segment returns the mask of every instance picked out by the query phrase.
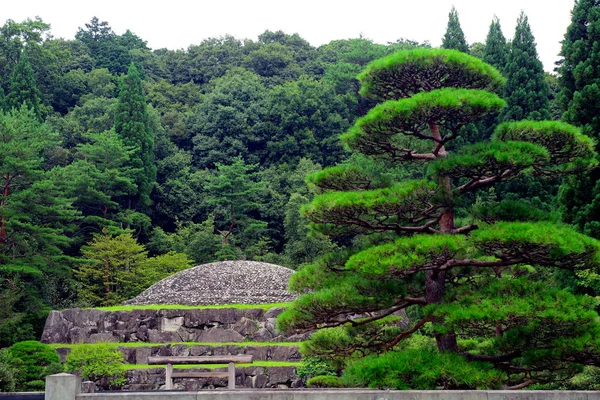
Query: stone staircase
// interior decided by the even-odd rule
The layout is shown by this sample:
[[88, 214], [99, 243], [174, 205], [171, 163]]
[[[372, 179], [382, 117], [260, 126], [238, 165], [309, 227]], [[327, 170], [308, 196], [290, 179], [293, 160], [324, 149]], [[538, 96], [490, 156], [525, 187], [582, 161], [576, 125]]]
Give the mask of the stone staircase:
[[[47, 320], [41, 341], [53, 344], [64, 362], [72, 344], [91, 344], [101, 342], [114, 342], [123, 354], [124, 362], [132, 367], [126, 373], [127, 383], [123, 389], [134, 390], [160, 389], [165, 383], [165, 368], [148, 368], [148, 356], [252, 355], [256, 364], [236, 367], [236, 386], [257, 388], [300, 387], [302, 382], [296, 375], [295, 363], [300, 362], [299, 343], [306, 338], [302, 335], [286, 335], [276, 331], [275, 322], [277, 315], [283, 311], [282, 307], [266, 308], [231, 308], [134, 309], [127, 311], [112, 311], [97, 309], [73, 309], [51, 312]], [[193, 379], [182, 379], [176, 382], [176, 388], [188, 390], [227, 386], [226, 379], [197, 378]], [[190, 371], [203, 371], [208, 369], [198, 367]]]

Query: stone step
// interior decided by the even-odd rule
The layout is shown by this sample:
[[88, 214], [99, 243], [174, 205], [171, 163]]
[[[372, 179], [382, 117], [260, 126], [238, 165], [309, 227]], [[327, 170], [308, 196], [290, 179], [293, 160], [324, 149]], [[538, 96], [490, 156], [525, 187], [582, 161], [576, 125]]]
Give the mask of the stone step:
[[[289, 362], [300, 361], [301, 357], [299, 350], [299, 346], [285, 345], [278, 345], [275, 343], [265, 346], [245, 345], [225, 345], [179, 344], [166, 344], [158, 346], [116, 346], [124, 355], [125, 364], [148, 364], [148, 357], [153, 356], [217, 356], [240, 355], [252, 355], [255, 361], [285, 361]], [[66, 360], [66, 356], [72, 350], [68, 347], [61, 347], [57, 346], [56, 351], [60, 355], [62, 363]]]

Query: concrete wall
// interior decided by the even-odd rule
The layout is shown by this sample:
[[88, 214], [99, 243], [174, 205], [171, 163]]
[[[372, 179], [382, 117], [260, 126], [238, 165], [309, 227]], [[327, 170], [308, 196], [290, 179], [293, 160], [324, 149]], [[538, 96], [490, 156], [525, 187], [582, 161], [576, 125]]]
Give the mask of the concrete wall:
[[600, 400], [600, 392], [568, 391], [402, 391], [369, 390], [327, 389], [314, 390], [310, 389], [290, 389], [274, 390], [256, 389], [252, 390], [242, 389], [223, 391], [203, 391], [187, 392], [179, 391], [131, 392], [95, 393], [81, 394], [78, 386], [73, 384], [77, 377], [65, 374], [49, 375], [46, 381], [46, 400], [160, 400], [164, 399], [181, 400], [327, 400]]

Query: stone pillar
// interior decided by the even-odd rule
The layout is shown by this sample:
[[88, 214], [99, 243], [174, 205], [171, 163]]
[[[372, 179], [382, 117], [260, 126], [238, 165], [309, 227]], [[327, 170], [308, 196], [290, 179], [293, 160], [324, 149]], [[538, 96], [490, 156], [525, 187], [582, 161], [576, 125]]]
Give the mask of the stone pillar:
[[75, 400], [76, 396], [80, 391], [81, 385], [81, 380], [77, 376], [65, 373], [59, 373], [61, 374], [50, 375], [46, 377], [45, 400]]
[[228, 365], [228, 389], [235, 389], [235, 366], [233, 362], [230, 362]]

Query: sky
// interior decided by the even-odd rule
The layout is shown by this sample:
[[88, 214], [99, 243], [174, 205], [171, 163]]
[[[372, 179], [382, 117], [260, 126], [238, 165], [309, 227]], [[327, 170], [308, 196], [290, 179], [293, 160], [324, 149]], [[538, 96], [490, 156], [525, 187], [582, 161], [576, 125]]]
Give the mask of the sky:
[[428, 41], [434, 46], [439, 46], [446, 29], [450, 9], [454, 5], [458, 12], [461, 25], [468, 43], [484, 42], [494, 15], [498, 16], [505, 36], [509, 39], [513, 37], [517, 18], [522, 10], [527, 15], [537, 44], [537, 51], [546, 71], [552, 71], [560, 50], [560, 43], [570, 22], [570, 14], [575, 0], [362, 0], [305, 0], [292, 2], [288, 0], [170, 0], [166, 1], [136, 0], [28, 0], [3, 2], [0, 17], [18, 22], [38, 16], [52, 25], [52, 36], [72, 39], [79, 28], [96, 16], [102, 21], [107, 21], [117, 34], [123, 34], [127, 28], [147, 42], [150, 48], [186, 49], [190, 44], [199, 44], [203, 39], [230, 34], [239, 39], [255, 39], [266, 30], [281, 30], [289, 34], [297, 33], [315, 47], [337, 39], [357, 38], [361, 35], [378, 43], [392, 42], [402, 38], [420, 41]]

